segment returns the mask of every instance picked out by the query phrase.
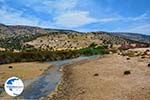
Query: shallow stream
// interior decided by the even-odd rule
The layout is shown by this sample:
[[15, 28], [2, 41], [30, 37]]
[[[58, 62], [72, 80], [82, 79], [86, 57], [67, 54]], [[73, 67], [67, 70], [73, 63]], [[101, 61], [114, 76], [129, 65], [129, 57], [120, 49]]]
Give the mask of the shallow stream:
[[96, 58], [99, 56], [93, 56], [85, 57], [87, 56], [83, 56], [73, 59], [65, 60], [61, 60], [57, 61], [49, 62], [51, 66], [52, 65], [54, 66], [45, 71], [42, 75], [31, 80], [30, 79], [30, 83], [29, 80], [28, 80], [24, 82], [26, 86], [25, 87], [24, 91], [21, 96], [25, 99], [38, 99], [42, 97], [46, 97], [48, 95], [53, 91], [54, 91], [56, 87], [61, 79], [61, 77], [62, 73], [59, 70], [63, 65], [77, 63], [78, 61], [87, 60], [91, 60]]

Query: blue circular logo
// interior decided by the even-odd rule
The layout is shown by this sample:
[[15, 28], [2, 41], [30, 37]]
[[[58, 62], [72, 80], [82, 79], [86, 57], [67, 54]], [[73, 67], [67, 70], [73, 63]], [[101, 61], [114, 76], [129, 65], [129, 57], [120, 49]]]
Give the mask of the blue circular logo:
[[18, 96], [22, 93], [24, 88], [24, 84], [23, 84], [22, 80], [17, 77], [12, 77], [8, 79], [7, 79], [5, 83], [5, 86], [4, 87], [7, 94], [14, 97], [17, 96]]

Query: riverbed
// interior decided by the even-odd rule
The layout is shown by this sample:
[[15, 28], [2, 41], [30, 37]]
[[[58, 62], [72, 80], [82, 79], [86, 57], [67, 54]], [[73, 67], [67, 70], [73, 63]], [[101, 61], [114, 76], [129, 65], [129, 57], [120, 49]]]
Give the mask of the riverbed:
[[31, 80], [28, 80], [24, 81], [25, 87], [24, 91], [21, 96], [22, 97], [25, 99], [38, 99], [42, 97], [46, 97], [55, 90], [56, 87], [61, 79], [62, 73], [58, 70], [62, 67], [61, 66], [68, 64], [66, 65], [71, 64], [73, 64], [83, 60], [88, 60], [92, 59], [91, 60], [96, 58], [99, 56], [93, 56], [85, 57], [87, 56], [82, 56], [74, 59], [62, 60], [50, 62], [48, 63], [53, 66], [51, 67], [46, 70], [45, 71], [41, 76], [36, 77]]

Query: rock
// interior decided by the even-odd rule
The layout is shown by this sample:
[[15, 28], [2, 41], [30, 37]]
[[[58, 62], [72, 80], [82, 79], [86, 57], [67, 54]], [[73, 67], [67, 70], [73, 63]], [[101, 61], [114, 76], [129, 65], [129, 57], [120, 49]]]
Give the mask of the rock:
[[14, 67], [12, 66], [7, 67], [10, 69], [11, 69]]
[[95, 73], [94, 76], [99, 76], [99, 74], [97, 73]]
[[150, 63], [149, 62], [148, 67], [150, 67]]
[[130, 60], [130, 58], [127, 58], [127, 60]]
[[124, 71], [124, 75], [128, 75], [132, 73], [128, 70], [126, 71]]

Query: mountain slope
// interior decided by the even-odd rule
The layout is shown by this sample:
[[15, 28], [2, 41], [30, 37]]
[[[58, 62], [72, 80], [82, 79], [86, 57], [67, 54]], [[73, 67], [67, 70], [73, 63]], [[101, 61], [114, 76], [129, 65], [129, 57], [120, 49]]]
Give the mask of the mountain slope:
[[37, 27], [29, 26], [20, 25], [16, 25], [12, 26], [13, 25], [8, 25], [0, 24], [0, 36], [8, 36], [6, 37], [10, 36], [21, 35], [25, 35], [29, 34], [27, 35], [42, 34], [46, 34], [52, 32], [75, 32], [77, 31], [70, 30], [56, 29], [49, 29]]
[[55, 33], [42, 36], [35, 39], [31, 41], [27, 42], [24, 43], [30, 45], [31, 45], [35, 47], [35, 48], [39, 48], [46, 49], [46, 48], [53, 49], [51, 48], [56, 49], [73, 49], [86, 47], [93, 43], [100, 44], [125, 44], [133, 42], [116, 36], [114, 36], [105, 32], [100, 32], [84, 33], [77, 33], [71, 34], [73, 33], [66, 33], [68, 34], [61, 32], [61, 34], [59, 33]]

